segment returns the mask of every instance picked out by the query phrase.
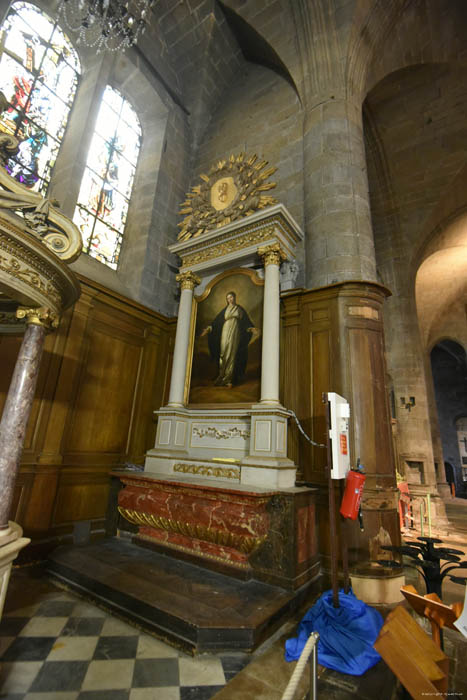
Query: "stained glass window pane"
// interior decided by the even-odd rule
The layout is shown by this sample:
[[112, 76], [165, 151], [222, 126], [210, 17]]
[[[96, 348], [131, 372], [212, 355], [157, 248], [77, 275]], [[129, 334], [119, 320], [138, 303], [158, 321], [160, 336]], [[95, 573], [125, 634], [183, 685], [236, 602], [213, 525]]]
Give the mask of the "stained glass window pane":
[[28, 187], [45, 194], [49, 185], [51, 174], [65, 130], [70, 109], [75, 95], [80, 69], [79, 59], [71, 43], [55, 22], [35, 6], [25, 2], [14, 2], [2, 26], [4, 45], [0, 58], [0, 88], [11, 105], [0, 117], [0, 125], [2, 129], [14, 135], [21, 141], [18, 154], [9, 160], [6, 166], [11, 175]]
[[83, 177], [74, 217], [74, 221], [82, 232], [85, 252], [116, 270], [123, 235], [140, 146], [141, 130], [137, 116], [130, 104], [116, 90], [107, 85], [102, 99]]

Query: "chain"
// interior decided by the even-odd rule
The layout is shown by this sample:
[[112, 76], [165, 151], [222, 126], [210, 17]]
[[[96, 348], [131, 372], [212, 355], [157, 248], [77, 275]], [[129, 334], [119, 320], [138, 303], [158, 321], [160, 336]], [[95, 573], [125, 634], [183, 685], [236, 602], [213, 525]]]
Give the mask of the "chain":
[[308, 442], [317, 447], [324, 448], [328, 447], [324, 444], [318, 443], [314, 441], [306, 434], [299, 421], [294, 411], [290, 409], [289, 408], [289, 413], [290, 415], [295, 421], [299, 430]]

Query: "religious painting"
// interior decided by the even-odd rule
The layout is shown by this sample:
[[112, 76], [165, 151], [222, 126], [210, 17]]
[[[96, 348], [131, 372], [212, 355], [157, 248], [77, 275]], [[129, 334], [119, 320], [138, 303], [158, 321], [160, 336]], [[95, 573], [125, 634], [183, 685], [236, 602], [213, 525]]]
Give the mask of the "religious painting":
[[194, 331], [191, 381], [189, 399], [189, 404], [251, 404], [260, 400], [261, 363], [261, 343], [264, 282], [254, 271], [246, 268], [239, 268], [219, 275], [211, 281], [202, 295], [195, 297], [197, 306], [196, 323]]
[[120, 249], [123, 236], [141, 141], [141, 128], [137, 115], [126, 99], [116, 90], [108, 85], [104, 91], [88, 156], [73, 220], [80, 230], [83, 240], [83, 251], [113, 269], [117, 269]]
[[67, 36], [60, 29], [56, 21], [28, 2], [13, 2], [10, 7], [8, 14], [2, 26], [3, 40], [0, 52], [0, 90], [5, 96], [4, 110], [0, 117], [0, 125], [3, 131], [13, 135], [20, 141], [18, 152], [7, 161], [6, 169], [11, 176], [28, 188], [45, 194], [65, 130], [78, 82], [80, 67], [78, 56]]

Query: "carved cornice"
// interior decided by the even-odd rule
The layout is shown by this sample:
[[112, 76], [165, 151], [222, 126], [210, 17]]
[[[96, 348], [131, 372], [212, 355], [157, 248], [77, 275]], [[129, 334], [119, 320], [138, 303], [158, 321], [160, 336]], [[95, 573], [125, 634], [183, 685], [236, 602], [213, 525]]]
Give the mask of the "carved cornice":
[[179, 284], [182, 290], [187, 289], [193, 291], [196, 286], [200, 284], [201, 280], [198, 276], [191, 271], [187, 271], [177, 275], [176, 278], [177, 283]]
[[192, 265], [200, 263], [232, 253], [241, 250], [270, 239], [274, 235], [275, 227], [272, 225], [257, 230], [247, 231], [242, 235], [234, 238], [225, 236], [229, 239], [203, 249], [198, 252], [189, 254], [182, 258], [182, 266]]
[[297, 244], [303, 237], [303, 233], [297, 223], [282, 205], [277, 205], [261, 212], [257, 212], [242, 220], [206, 232], [198, 237], [183, 241], [169, 246], [169, 250], [180, 257], [182, 261], [181, 269], [190, 269], [196, 271], [210, 267], [212, 262], [225, 258], [230, 259], [249, 258], [253, 261], [257, 253], [258, 246], [276, 243], [280, 243], [288, 258], [292, 259]]

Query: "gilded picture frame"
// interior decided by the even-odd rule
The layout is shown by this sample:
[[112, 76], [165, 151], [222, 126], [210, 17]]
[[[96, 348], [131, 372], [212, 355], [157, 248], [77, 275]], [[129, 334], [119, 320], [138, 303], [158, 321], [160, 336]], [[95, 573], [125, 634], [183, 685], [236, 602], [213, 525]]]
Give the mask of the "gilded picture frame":
[[259, 401], [261, 378], [261, 342], [263, 319], [263, 302], [264, 282], [255, 271], [249, 268], [236, 268], [220, 274], [210, 281], [202, 294], [194, 297], [194, 307], [192, 317], [191, 340], [187, 376], [191, 377], [187, 385], [187, 401], [190, 406], [248, 406]]

